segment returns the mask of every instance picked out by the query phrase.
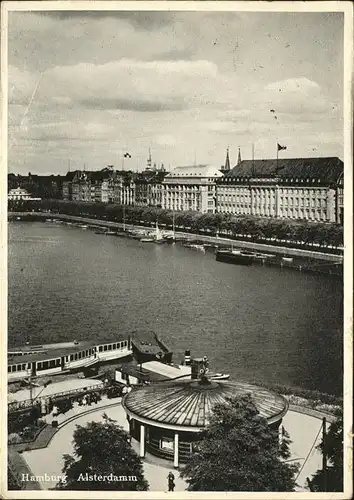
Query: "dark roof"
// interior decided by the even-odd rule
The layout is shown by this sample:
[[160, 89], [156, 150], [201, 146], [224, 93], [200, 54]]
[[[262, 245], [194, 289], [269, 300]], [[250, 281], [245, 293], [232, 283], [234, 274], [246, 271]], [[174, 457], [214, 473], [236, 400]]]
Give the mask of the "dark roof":
[[72, 181], [76, 174], [77, 173], [81, 171], [76, 170], [75, 171], [71, 171], [67, 172], [67, 173], [65, 177], [65, 181]]
[[277, 421], [285, 414], [288, 408], [288, 403], [286, 399], [265, 389], [241, 382], [212, 382], [208, 385], [200, 384], [196, 381], [179, 381], [157, 383], [132, 391], [123, 399], [123, 407], [134, 416], [143, 418], [169, 426], [187, 426], [196, 430], [203, 428], [207, 425], [213, 406], [217, 403], [225, 403], [229, 397], [250, 393], [261, 416], [267, 419], [269, 423]]
[[[319, 158], [301, 158], [285, 159], [279, 158], [278, 161], [276, 159], [256, 160], [245, 160], [234, 167], [229, 172], [224, 175], [225, 179], [231, 177], [256, 177], [275, 176], [283, 178], [294, 179], [298, 178], [305, 179], [320, 179], [327, 182], [337, 182], [343, 171], [343, 163], [338, 157], [321, 157]], [[219, 181], [223, 183], [223, 178]]]

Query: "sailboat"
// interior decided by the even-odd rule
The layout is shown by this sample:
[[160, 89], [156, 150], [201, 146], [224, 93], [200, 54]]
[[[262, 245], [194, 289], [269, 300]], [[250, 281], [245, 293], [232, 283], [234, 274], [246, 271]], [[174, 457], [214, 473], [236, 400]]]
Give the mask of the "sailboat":
[[156, 221], [156, 226], [155, 233], [153, 237], [154, 237], [154, 242], [158, 244], [165, 243], [165, 239], [163, 235], [158, 226], [158, 224]]
[[156, 221], [156, 225], [155, 232], [150, 233], [148, 236], [143, 236], [145, 237], [140, 238], [140, 241], [144, 243], [156, 243], [158, 244], [165, 243], [166, 240], [165, 239], [163, 235], [158, 226], [158, 224]]

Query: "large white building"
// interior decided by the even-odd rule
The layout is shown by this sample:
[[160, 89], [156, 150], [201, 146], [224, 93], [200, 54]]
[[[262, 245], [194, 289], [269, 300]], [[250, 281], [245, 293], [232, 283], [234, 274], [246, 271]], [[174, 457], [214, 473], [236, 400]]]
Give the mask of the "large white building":
[[343, 163], [339, 158], [333, 157], [327, 158], [274, 159], [266, 160], [246, 160], [241, 162], [223, 176], [217, 183], [217, 212], [238, 215], [254, 215], [264, 217], [310, 220], [312, 221], [341, 223], [343, 219]]
[[15, 201], [38, 201], [42, 199], [40, 198], [31, 197], [33, 196], [26, 191], [28, 190], [19, 187], [11, 189], [8, 193], [8, 200]]
[[179, 211], [196, 211], [204, 213], [215, 213], [216, 181], [223, 175], [218, 168], [208, 165], [196, 165], [192, 166], [180, 166], [175, 168], [169, 173], [165, 177], [161, 184], [161, 204], [164, 209]]

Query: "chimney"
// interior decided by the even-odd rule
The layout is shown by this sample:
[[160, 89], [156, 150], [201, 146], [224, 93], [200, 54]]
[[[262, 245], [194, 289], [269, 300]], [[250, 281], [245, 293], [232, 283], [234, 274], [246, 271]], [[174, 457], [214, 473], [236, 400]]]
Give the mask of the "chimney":
[[184, 362], [185, 366], [190, 366], [191, 364], [191, 355], [190, 350], [186, 350], [185, 353], [184, 358]]

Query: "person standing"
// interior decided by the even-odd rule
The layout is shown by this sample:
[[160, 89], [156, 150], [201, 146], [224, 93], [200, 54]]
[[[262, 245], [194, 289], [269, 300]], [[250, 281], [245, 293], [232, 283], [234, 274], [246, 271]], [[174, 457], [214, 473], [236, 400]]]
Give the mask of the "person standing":
[[172, 491], [173, 493], [175, 486], [175, 481], [174, 483], [175, 478], [174, 474], [171, 472], [170, 471], [167, 477], [168, 481], [168, 491]]

